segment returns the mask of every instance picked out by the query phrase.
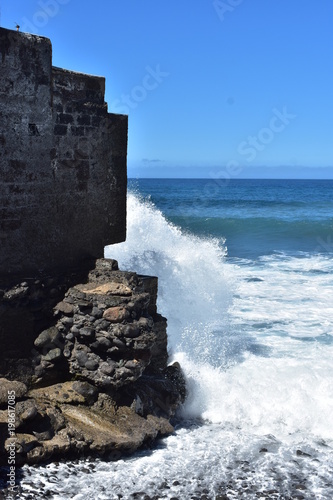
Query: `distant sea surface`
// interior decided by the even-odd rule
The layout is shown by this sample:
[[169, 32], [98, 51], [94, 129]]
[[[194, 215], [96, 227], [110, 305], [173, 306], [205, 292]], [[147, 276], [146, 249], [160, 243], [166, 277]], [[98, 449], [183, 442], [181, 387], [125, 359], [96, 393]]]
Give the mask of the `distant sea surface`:
[[333, 499], [333, 181], [271, 180], [203, 180], [140, 179], [129, 181], [127, 242], [106, 248], [106, 256], [118, 259], [121, 268], [159, 277], [158, 309], [168, 320], [170, 360], [179, 360], [184, 370], [188, 385], [188, 397], [176, 420], [176, 433], [165, 439], [152, 450], [140, 452], [130, 458], [116, 462], [84, 461], [73, 464], [53, 464], [43, 468], [25, 467], [22, 497], [27, 499], [38, 483], [39, 492], [50, 491], [51, 498], [100, 499], [214, 499], [223, 494], [229, 499]]
[[255, 258], [262, 255], [270, 255], [277, 252], [333, 252], [333, 180], [268, 180], [246, 179], [242, 180], [180, 179], [143, 179], [129, 181], [129, 188], [147, 197], [162, 211], [169, 221], [194, 234], [206, 237], [225, 238], [229, 257]]

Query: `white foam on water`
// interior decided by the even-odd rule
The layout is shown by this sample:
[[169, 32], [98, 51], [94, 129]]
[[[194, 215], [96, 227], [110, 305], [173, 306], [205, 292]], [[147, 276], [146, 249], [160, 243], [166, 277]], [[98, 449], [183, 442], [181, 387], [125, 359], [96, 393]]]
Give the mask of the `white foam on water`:
[[223, 243], [186, 234], [168, 222], [152, 204], [128, 194], [128, 233], [126, 242], [106, 248], [106, 257], [118, 259], [120, 268], [159, 277], [158, 310], [168, 318], [169, 345], [172, 358], [180, 361], [188, 382], [188, 398], [180, 414], [181, 420], [175, 434], [167, 438], [151, 452], [143, 451], [128, 459], [115, 462], [92, 461], [75, 464], [51, 464], [45, 468], [25, 468], [22, 499], [39, 482], [41, 490], [49, 489], [54, 498], [96, 498], [101, 499], [132, 498], [176, 498], [187, 499], [205, 494], [207, 498], [215, 498], [218, 492], [226, 492], [230, 499], [257, 498], [260, 493], [266, 498], [331, 499], [333, 495], [333, 309], [331, 303], [333, 283], [333, 262], [328, 256], [312, 255], [289, 256], [281, 254], [264, 257], [255, 262], [242, 260], [228, 261]]
[[174, 348], [178, 346], [184, 328], [195, 328], [205, 324], [211, 318], [223, 323], [226, 321], [227, 312], [231, 299], [229, 270], [222, 264], [227, 249], [216, 239], [203, 239], [187, 234], [182, 233], [180, 229], [167, 221], [161, 212], [149, 201], [144, 202], [132, 194], [128, 194], [128, 221], [126, 242], [106, 247], [105, 256], [118, 260], [120, 269], [132, 270], [138, 273], [159, 276], [158, 305], [159, 311], [168, 318], [168, 332], [170, 347]]
[[271, 323], [275, 321], [283, 324], [282, 329], [286, 334], [301, 338], [308, 337], [319, 338], [322, 334], [333, 335], [333, 303], [332, 298], [333, 276], [333, 261], [331, 257], [319, 255], [292, 257], [284, 255], [276, 255], [263, 258], [257, 263], [249, 268], [244, 266], [239, 269], [240, 283], [238, 291], [239, 299], [234, 302], [234, 308], [237, 312], [238, 322], [260, 322], [268, 318]]

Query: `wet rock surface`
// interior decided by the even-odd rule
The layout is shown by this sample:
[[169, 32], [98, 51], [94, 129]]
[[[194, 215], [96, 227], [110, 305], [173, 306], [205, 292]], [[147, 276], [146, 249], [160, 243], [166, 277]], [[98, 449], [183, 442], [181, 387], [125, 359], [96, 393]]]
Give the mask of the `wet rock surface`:
[[[170, 421], [186, 395], [185, 382], [178, 362], [168, 367], [166, 320], [156, 312], [157, 278], [141, 277], [134, 273], [119, 271], [116, 261], [101, 258], [90, 273], [85, 283], [78, 283], [52, 294], [54, 300], [47, 303], [53, 305], [46, 328], [34, 332], [31, 349], [25, 356], [20, 370], [11, 373], [9, 369], [0, 374], [0, 418], [2, 457], [5, 464], [10, 441], [6, 424], [7, 395], [9, 390], [15, 391], [15, 416], [16, 464], [32, 464], [63, 458], [70, 458], [87, 455], [117, 458], [126, 453], [130, 453], [144, 445], [148, 445], [158, 436], [174, 432]], [[33, 287], [26, 284], [4, 291], [1, 307], [5, 307], [4, 301], [10, 300], [10, 307], [15, 309], [15, 302], [30, 315], [31, 293], [36, 294], [36, 282]], [[4, 358], [1, 366], [8, 367], [8, 361]]]

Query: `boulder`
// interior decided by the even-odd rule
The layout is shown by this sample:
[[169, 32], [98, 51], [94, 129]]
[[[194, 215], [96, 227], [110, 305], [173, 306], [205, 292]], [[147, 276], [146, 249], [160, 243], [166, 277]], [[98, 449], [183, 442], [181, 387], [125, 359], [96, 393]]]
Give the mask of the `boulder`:
[[17, 380], [11, 381], [4, 378], [0, 378], [0, 407], [7, 407], [9, 400], [9, 395], [15, 402], [20, 398], [24, 397], [27, 392], [27, 386], [23, 383]]
[[125, 320], [129, 318], [129, 312], [126, 308], [122, 307], [111, 307], [107, 309], [106, 309], [103, 314], [103, 318], [112, 323], [120, 323]]

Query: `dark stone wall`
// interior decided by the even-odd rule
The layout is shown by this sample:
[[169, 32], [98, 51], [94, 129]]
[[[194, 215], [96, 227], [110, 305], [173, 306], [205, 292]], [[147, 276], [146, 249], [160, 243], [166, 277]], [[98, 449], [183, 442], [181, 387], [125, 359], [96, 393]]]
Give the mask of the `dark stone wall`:
[[126, 186], [127, 116], [108, 114], [107, 105], [104, 101], [105, 79], [52, 67], [52, 51], [51, 42], [45, 38], [0, 28], [0, 280], [4, 282], [9, 280], [25, 279], [49, 273], [60, 273], [72, 268], [80, 268], [97, 258], [103, 257], [105, 245], [124, 241], [126, 236]]

